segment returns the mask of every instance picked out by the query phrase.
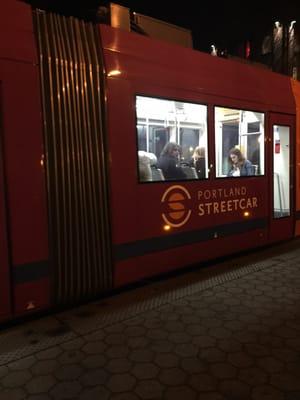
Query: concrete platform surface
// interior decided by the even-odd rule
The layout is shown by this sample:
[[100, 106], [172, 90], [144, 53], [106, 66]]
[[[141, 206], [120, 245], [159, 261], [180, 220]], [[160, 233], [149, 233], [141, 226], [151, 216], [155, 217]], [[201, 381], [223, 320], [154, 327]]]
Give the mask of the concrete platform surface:
[[300, 400], [300, 239], [227, 259], [212, 265], [161, 280], [85, 305], [4, 329], [0, 332], [0, 400], [48, 400], [52, 399], [109, 400], [165, 399], [169, 400]]

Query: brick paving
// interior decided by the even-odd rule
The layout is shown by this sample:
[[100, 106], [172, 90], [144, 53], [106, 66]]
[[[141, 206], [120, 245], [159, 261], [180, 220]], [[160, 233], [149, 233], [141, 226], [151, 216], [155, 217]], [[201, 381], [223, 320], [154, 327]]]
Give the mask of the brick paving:
[[58, 399], [103, 400], [141, 400], [145, 399], [188, 400], [300, 400], [300, 241], [296, 240], [253, 253], [229, 259], [221, 263], [196, 270], [162, 281], [152, 282], [145, 286], [86, 305], [4, 330], [0, 335], [0, 400], [54, 400]]

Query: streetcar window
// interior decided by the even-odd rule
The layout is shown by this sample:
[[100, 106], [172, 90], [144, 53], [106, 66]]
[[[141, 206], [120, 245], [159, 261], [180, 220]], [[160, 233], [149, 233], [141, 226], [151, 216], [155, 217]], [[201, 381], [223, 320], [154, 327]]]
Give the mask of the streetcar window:
[[251, 175], [264, 175], [264, 114], [258, 112], [227, 108], [215, 107], [215, 134], [216, 156], [216, 177], [241, 177]]
[[208, 179], [208, 170], [207, 166], [208, 162], [207, 129], [207, 107], [204, 105], [187, 102], [176, 101], [143, 96], [136, 96], [137, 144], [137, 154], [139, 177], [139, 182], [160, 181], [177, 181], [189, 179]]
[[273, 127], [273, 208], [273, 215], [276, 219], [290, 216], [291, 212], [290, 207], [290, 127], [275, 125]]

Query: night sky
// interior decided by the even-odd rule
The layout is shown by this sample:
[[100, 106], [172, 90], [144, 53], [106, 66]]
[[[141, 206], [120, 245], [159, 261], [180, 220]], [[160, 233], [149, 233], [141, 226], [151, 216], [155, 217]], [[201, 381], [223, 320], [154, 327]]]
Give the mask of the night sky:
[[[300, 23], [300, 0], [257, 0], [247, 1], [239, 0], [231, 1], [205, 0], [207, 1], [187, 0], [180, 2], [170, 1], [116, 0], [115, 3], [127, 7], [132, 11], [160, 19], [191, 30], [195, 48], [209, 53], [211, 44], [216, 45], [219, 49], [226, 48], [230, 54], [236, 55], [241, 44], [248, 40], [258, 46], [266, 35], [271, 32], [274, 22], [278, 20], [287, 24], [293, 20], [297, 20], [296, 27], [299, 33]], [[61, 0], [26, 0], [34, 5], [47, 5], [51, 8], [55, 7], [62, 9], [71, 15], [83, 13], [87, 10], [96, 10], [99, 5], [107, 5], [109, 1], [93, 0], [79, 0], [75, 1]]]
[[262, 41], [263, 37], [272, 29], [273, 23], [277, 20], [288, 22], [298, 19], [298, 23], [300, 27], [300, 0], [279, 0], [271, 2], [267, 0], [256, 1], [214, 1], [210, 0], [206, 1], [195, 1], [172, 2], [172, 6], [168, 6], [168, 2], [158, 2], [125, 0], [115, 1], [118, 4], [128, 7], [133, 11], [154, 17], [192, 30], [195, 48], [205, 51], [210, 51], [210, 45], [214, 44], [218, 47], [227, 48], [229, 52], [234, 53], [243, 41], [250, 40], [255, 42]]

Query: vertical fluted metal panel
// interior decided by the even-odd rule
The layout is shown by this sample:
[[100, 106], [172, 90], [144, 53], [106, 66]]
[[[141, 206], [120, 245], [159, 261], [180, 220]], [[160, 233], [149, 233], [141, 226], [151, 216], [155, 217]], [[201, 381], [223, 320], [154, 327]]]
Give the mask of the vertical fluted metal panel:
[[112, 270], [109, 219], [108, 191], [105, 137], [105, 117], [103, 64], [98, 30], [94, 25], [77, 19], [39, 11], [35, 11], [36, 30], [40, 59], [41, 83], [44, 125], [48, 190], [49, 217], [51, 257], [54, 268], [54, 302], [61, 304], [71, 303], [94, 296], [112, 288]]

